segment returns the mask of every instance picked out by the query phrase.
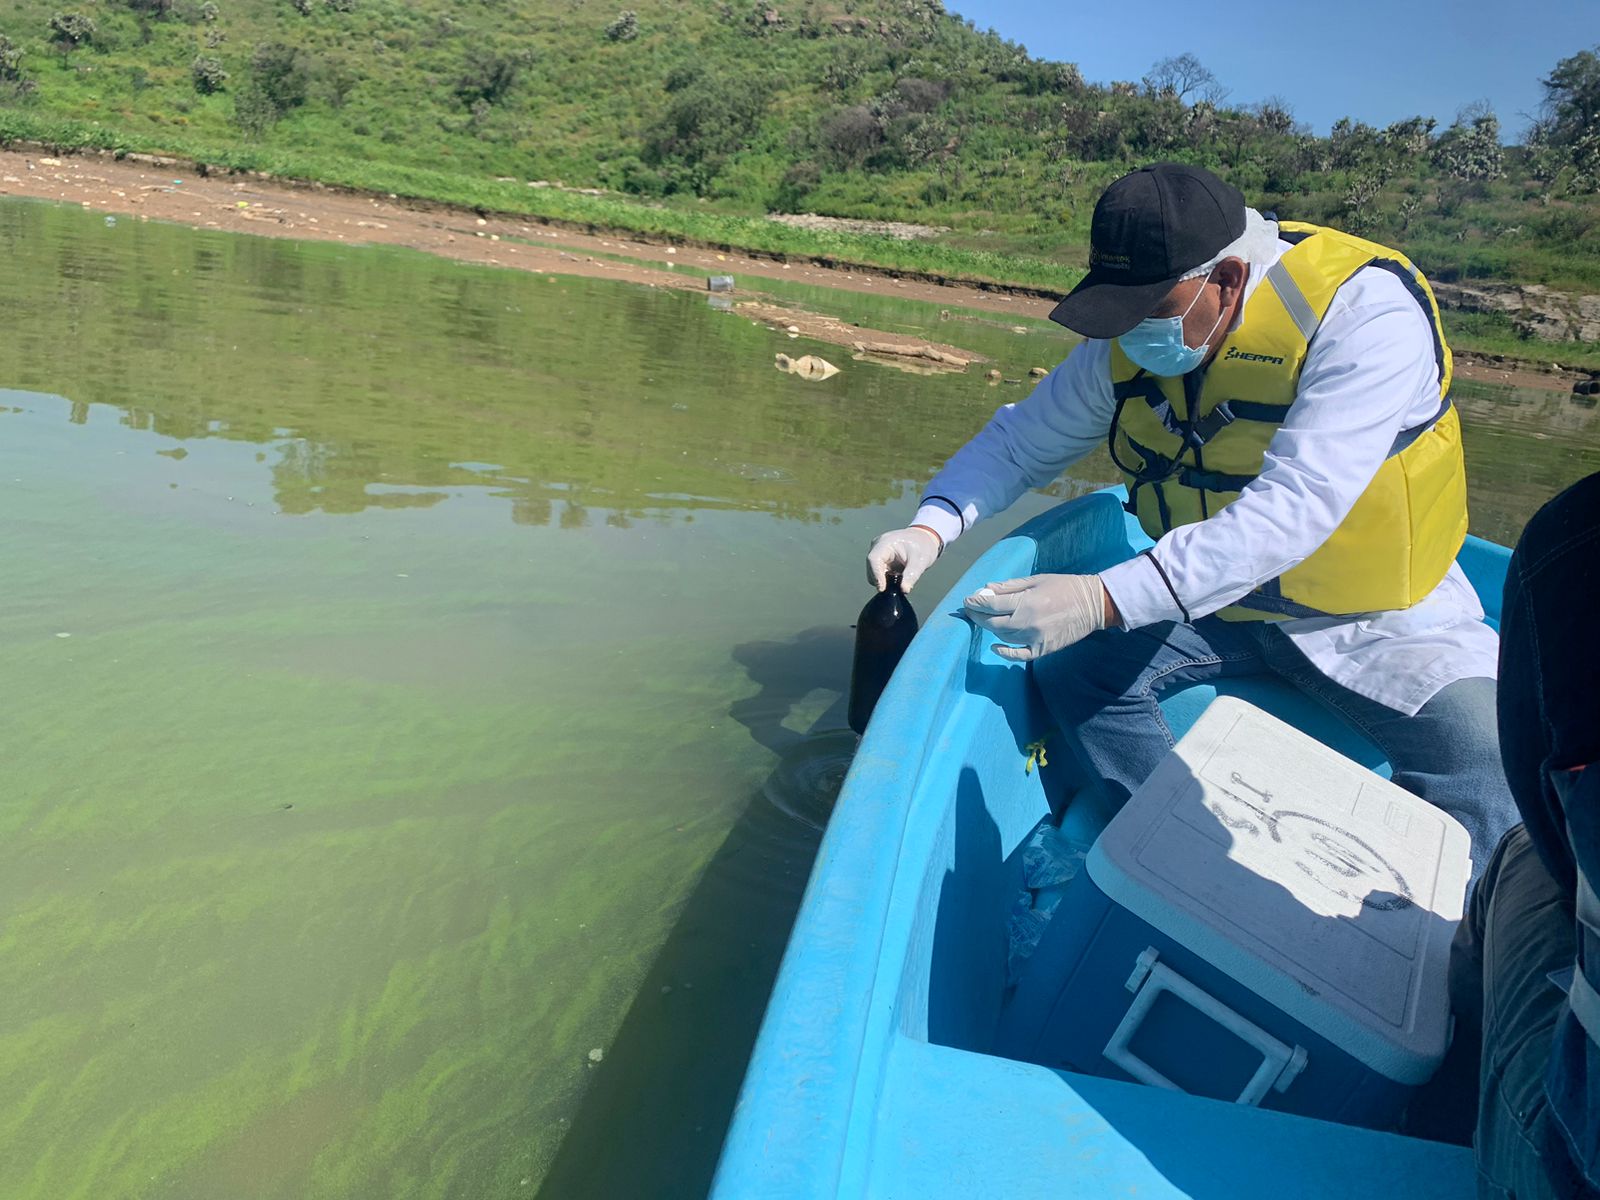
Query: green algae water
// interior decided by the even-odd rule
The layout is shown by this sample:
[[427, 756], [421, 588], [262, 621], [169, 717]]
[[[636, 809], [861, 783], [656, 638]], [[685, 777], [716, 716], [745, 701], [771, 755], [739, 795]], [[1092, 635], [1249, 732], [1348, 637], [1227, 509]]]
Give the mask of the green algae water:
[[[805, 792], [836, 783], [852, 619], [866, 595], [861, 557], [872, 534], [903, 521], [920, 482], [1017, 387], [900, 372], [768, 331], [689, 294], [471, 267], [396, 251], [227, 237], [36, 205], [1, 203], [0, 358], [0, 655], [6, 685], [0, 695], [0, 1197], [648, 1197], [702, 1195], [817, 838]], [[1567, 396], [1465, 389], [1475, 528], [1504, 540], [1554, 490], [1600, 465], [1600, 424]], [[1066, 352], [1065, 338], [1032, 326], [982, 335], [1008, 378]], [[916, 593], [930, 607], [1006, 522], [959, 542]], [[1016, 509], [1020, 518], [1110, 479], [1099, 457]], [[880, 300], [872, 317], [959, 341], [933, 308]], [[823, 383], [774, 371], [778, 351], [824, 353], [846, 369]]]

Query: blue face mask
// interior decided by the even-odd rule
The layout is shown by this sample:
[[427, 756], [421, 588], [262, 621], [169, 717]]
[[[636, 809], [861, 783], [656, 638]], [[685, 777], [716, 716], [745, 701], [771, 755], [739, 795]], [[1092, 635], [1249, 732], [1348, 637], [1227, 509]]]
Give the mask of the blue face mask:
[[1146, 318], [1117, 340], [1130, 360], [1153, 375], [1168, 377], [1185, 375], [1202, 364], [1207, 352], [1207, 343], [1224, 316], [1220, 312], [1217, 320], [1198, 348], [1188, 347], [1184, 337], [1184, 320], [1205, 289], [1204, 283], [1182, 315], [1165, 318]]

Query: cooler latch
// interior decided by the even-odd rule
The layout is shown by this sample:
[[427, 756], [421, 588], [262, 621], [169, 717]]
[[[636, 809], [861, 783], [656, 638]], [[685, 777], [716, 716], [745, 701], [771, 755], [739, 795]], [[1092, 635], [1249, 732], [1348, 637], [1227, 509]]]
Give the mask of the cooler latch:
[[1150, 1085], [1177, 1091], [1184, 1090], [1132, 1051], [1130, 1043], [1162, 992], [1170, 993], [1257, 1050], [1264, 1060], [1234, 1102], [1253, 1106], [1258, 1105], [1270, 1089], [1284, 1092], [1303, 1070], [1308, 1060], [1304, 1048], [1285, 1044], [1159, 961], [1157, 951], [1152, 946], [1139, 955], [1125, 986], [1136, 997], [1103, 1050], [1104, 1057], [1137, 1080]]

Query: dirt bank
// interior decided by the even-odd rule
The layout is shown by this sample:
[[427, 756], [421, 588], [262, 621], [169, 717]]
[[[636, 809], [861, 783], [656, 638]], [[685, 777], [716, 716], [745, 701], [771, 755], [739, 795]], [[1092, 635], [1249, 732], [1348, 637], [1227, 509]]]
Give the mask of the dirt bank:
[[[893, 278], [883, 274], [780, 262], [736, 252], [659, 245], [631, 237], [591, 234], [553, 227], [530, 219], [479, 216], [474, 212], [238, 175], [197, 175], [186, 165], [165, 165], [95, 156], [49, 157], [30, 151], [0, 151], [0, 194], [56, 200], [107, 212], [259, 235], [399, 245], [463, 260], [520, 268], [705, 289], [705, 275], [718, 273], [797, 280], [861, 293], [889, 293], [913, 299], [1003, 313], [1044, 317], [1052, 306], [1049, 300], [965, 287]], [[601, 252], [660, 260], [660, 268], [613, 262], [593, 257]], [[528, 239], [535, 244], [508, 244], [507, 238]], [[692, 275], [691, 279], [674, 278], [677, 271]]]
[[[95, 157], [56, 157], [16, 151], [0, 151], [0, 194], [54, 200], [116, 215], [266, 236], [402, 246], [455, 259], [534, 272], [620, 280], [648, 286], [706, 291], [708, 275], [798, 280], [861, 293], [891, 293], [910, 298], [1010, 314], [1045, 315], [1049, 302], [890, 278], [685, 247], [667, 247], [634, 240], [581, 233], [511, 218], [481, 217], [472, 211], [414, 207], [395, 199], [289, 185], [253, 177], [194, 175], [178, 166]], [[802, 335], [849, 348], [860, 340], [931, 349], [977, 362], [982, 355], [905, 335], [857, 327], [827, 316], [765, 302], [748, 316], [780, 327], [795, 326]], [[601, 257], [617, 254], [659, 262], [659, 267]]]
[[[114, 214], [266, 236], [402, 246], [455, 259], [529, 271], [621, 280], [649, 286], [704, 290], [708, 274], [795, 280], [850, 292], [882, 294], [1021, 317], [1045, 318], [1054, 304], [1047, 298], [901, 278], [871, 271], [782, 262], [743, 253], [656, 244], [638, 238], [591, 234], [517, 218], [477, 216], [476, 212], [249, 176], [196, 174], [192, 166], [143, 157], [120, 160], [107, 155], [55, 157], [30, 150], [0, 150], [0, 195], [56, 200]], [[1457, 360], [1460, 377], [1566, 391], [1576, 376], [1535, 371], [1524, 364], [1494, 362], [1460, 354]], [[915, 342], [901, 335], [843, 326], [838, 322], [796, 312], [794, 321], [807, 334], [847, 346], [854, 340]], [[658, 266], [608, 260], [604, 253], [660, 262]], [[978, 357], [955, 347], [936, 347], [971, 358]]]

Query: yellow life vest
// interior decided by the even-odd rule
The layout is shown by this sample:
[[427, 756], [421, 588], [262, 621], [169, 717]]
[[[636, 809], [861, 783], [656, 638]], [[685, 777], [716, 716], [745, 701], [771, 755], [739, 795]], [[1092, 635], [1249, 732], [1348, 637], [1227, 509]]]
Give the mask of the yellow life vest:
[[1181, 377], [1154, 377], [1133, 363], [1113, 341], [1110, 372], [1118, 408], [1109, 434], [1112, 458], [1127, 477], [1130, 510], [1152, 538], [1219, 513], [1261, 472], [1268, 444], [1294, 403], [1306, 350], [1339, 287], [1365, 266], [1389, 269], [1403, 282], [1429, 319], [1440, 380], [1440, 409], [1426, 424], [1402, 431], [1383, 465], [1341, 524], [1315, 553], [1218, 614], [1230, 620], [1271, 620], [1408, 608], [1440, 584], [1463, 543], [1467, 526], [1466, 490], [1459, 418], [1448, 397], [1453, 363], [1430, 286], [1409, 260], [1392, 249], [1327, 228], [1281, 221], [1278, 236], [1292, 244], [1245, 303], [1243, 319], [1204, 369]]

